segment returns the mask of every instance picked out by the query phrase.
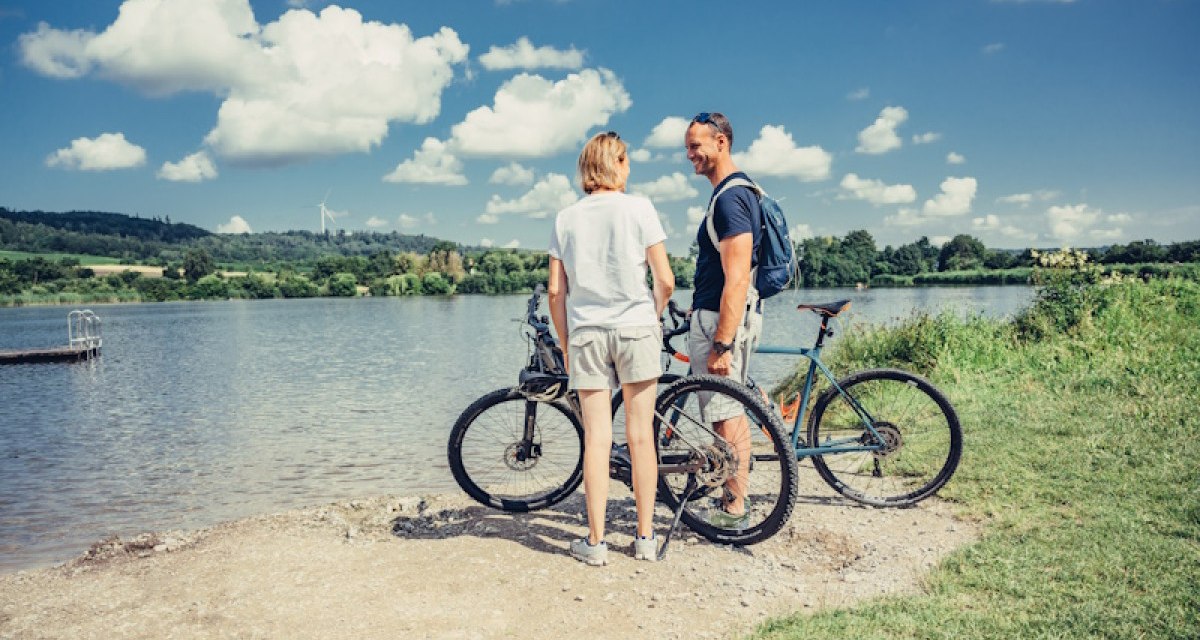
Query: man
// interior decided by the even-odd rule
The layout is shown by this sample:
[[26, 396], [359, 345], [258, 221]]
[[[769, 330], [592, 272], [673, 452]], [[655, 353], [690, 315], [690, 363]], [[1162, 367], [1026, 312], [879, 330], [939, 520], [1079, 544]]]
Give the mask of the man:
[[[761, 212], [756, 191], [744, 186], [722, 187], [734, 177], [750, 179], [734, 165], [731, 153], [733, 130], [724, 114], [703, 112], [693, 118], [685, 134], [686, 153], [697, 174], [708, 178], [714, 189], [708, 212], [718, 243], [712, 241], [707, 219], [700, 224], [697, 236], [699, 248], [694, 281], [691, 327], [688, 342], [692, 373], [712, 373], [745, 383], [750, 356], [758, 342], [762, 324], [761, 307], [751, 278], [761, 234]], [[710, 520], [719, 526], [732, 527], [746, 520], [750, 441], [749, 423], [741, 406], [726, 398], [717, 397], [704, 408], [706, 419], [713, 422], [715, 431], [735, 447], [739, 458], [738, 473], [726, 485], [722, 508], [711, 515]]]

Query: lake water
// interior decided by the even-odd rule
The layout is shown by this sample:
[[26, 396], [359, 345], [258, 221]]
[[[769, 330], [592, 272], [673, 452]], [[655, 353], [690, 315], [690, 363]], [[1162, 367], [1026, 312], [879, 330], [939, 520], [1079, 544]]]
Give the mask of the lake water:
[[[92, 306], [103, 322], [103, 356], [84, 363], [0, 365], [0, 572], [51, 565], [82, 553], [92, 543], [109, 535], [208, 526], [230, 519], [370, 495], [458, 491], [444, 459], [448, 430], [460, 411], [484, 392], [513, 384], [527, 357], [519, 322], [527, 296], [460, 296], [445, 298], [318, 299], [105, 305]], [[788, 291], [768, 301], [764, 344], [811, 344], [817, 326], [814, 315], [794, 312], [795, 303], [851, 298], [855, 302], [847, 325], [892, 322], [920, 310], [1007, 316], [1026, 306], [1034, 295], [1028, 287]], [[66, 345], [66, 307], [0, 308], [0, 350]], [[763, 356], [752, 365], [755, 377], [769, 386], [796, 365], [793, 357]], [[685, 305], [691, 294], [685, 290], [678, 297]]]

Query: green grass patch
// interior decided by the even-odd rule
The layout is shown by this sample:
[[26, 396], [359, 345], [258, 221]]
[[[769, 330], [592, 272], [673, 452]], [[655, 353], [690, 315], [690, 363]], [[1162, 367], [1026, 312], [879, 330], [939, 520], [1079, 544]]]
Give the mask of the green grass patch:
[[[851, 335], [833, 345], [834, 371], [879, 365], [898, 365], [921, 370], [950, 396], [963, 421], [965, 444], [961, 466], [941, 496], [959, 505], [962, 517], [985, 523], [984, 539], [952, 555], [925, 579], [922, 595], [879, 599], [862, 606], [774, 620], [758, 630], [757, 638], [1195, 638], [1200, 636], [1200, 426], [1196, 416], [1200, 363], [1200, 284], [1174, 279], [1092, 286], [1085, 309], [1068, 330], [1035, 339], [1023, 337], [1015, 323], [944, 316], [917, 319], [904, 326]], [[1031, 315], [1048, 311], [1035, 303]]]
[[23, 260], [40, 257], [49, 261], [56, 262], [64, 258], [69, 258], [78, 260], [81, 266], [112, 264], [121, 264], [121, 259], [105, 256], [98, 256], [82, 254], [60, 253], [34, 253], [18, 251], [0, 250], [0, 259], [19, 260]]

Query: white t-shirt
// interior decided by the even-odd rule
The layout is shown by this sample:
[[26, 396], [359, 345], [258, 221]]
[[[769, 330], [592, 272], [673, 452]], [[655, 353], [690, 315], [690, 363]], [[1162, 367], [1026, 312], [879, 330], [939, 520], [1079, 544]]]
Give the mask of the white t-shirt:
[[569, 332], [581, 327], [655, 326], [659, 323], [650, 289], [646, 283], [646, 249], [667, 239], [654, 207], [648, 199], [619, 192], [601, 192], [589, 195], [558, 213], [550, 240], [549, 255], [562, 261], [567, 275], [567, 311]]

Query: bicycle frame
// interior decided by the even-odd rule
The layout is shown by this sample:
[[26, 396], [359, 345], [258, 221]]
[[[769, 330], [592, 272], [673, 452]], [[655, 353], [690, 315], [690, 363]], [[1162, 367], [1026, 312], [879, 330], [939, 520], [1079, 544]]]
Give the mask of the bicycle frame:
[[[816, 342], [812, 347], [791, 347], [768, 345], [759, 345], [754, 353], [803, 356], [810, 361], [802, 390], [796, 416], [792, 426], [791, 443], [798, 460], [806, 457], [855, 452], [878, 451], [884, 447], [884, 439], [874, 427], [875, 420], [853, 396], [844, 391], [838, 383], [835, 375], [819, 358], [825, 337], [833, 334], [828, 328], [828, 318], [823, 316]], [[816, 443], [804, 443], [808, 446], [800, 446], [800, 436], [803, 424], [808, 415], [809, 403], [818, 371], [830, 384], [833, 389], [847, 401], [877, 444], [864, 444], [861, 437], [833, 440], [824, 445]]]

